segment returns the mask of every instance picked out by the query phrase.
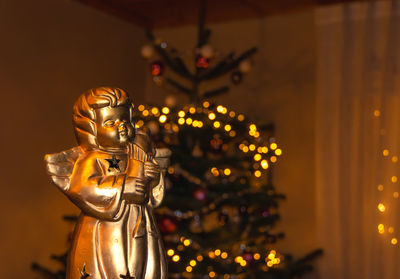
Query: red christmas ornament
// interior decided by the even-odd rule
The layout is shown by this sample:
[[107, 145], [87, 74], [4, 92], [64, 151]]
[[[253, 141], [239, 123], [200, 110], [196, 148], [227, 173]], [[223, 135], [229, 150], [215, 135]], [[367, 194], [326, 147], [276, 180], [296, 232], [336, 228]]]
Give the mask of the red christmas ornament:
[[164, 67], [162, 63], [163, 62], [158, 61], [154, 61], [156, 62], [151, 63], [151, 72], [152, 76], [158, 76], [162, 75], [163, 71], [164, 71]]
[[269, 217], [270, 213], [268, 209], [264, 209], [261, 213], [262, 217], [266, 218]]
[[203, 56], [198, 56], [196, 62], [196, 66], [197, 68], [206, 69], [209, 67], [210, 59], [206, 58]]
[[163, 216], [159, 221], [159, 228], [162, 233], [172, 233], [176, 231], [177, 227], [177, 221], [175, 218], [168, 216]]
[[201, 188], [196, 189], [193, 193], [194, 198], [198, 199], [196, 200], [204, 201], [206, 197], [206, 193], [205, 189]]
[[242, 256], [244, 260], [246, 260], [247, 263], [252, 263], [254, 259], [254, 257], [252, 256], [254, 256], [252, 252], [248, 251], [244, 253], [243, 254]]

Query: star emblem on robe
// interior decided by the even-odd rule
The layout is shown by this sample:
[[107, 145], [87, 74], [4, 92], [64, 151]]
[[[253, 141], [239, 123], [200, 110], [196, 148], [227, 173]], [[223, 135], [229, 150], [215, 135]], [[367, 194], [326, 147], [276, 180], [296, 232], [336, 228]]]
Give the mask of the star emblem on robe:
[[128, 268], [126, 275], [122, 275], [121, 273], [120, 278], [125, 279], [135, 279], [135, 277], [130, 275], [129, 269]]
[[86, 267], [84, 263], [82, 271], [80, 271], [81, 274], [80, 279], [86, 279], [92, 275], [86, 272]]
[[120, 169], [118, 163], [120, 162], [119, 158], [118, 160], [114, 154], [111, 159], [105, 159], [109, 164], [108, 171], [111, 171], [111, 169], [115, 169], [119, 171], [120, 171]]

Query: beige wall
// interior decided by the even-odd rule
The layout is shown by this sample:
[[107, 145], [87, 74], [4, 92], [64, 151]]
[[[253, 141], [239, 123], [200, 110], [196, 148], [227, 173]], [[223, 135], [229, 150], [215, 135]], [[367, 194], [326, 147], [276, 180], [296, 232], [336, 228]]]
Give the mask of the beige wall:
[[138, 28], [72, 1], [62, 0], [21, 0], [19, 1], [0, 1], [0, 48], [1, 120], [1, 184], [0, 278], [16, 279], [25, 278], [35, 278], [29, 269], [30, 262], [34, 260], [50, 265], [48, 258], [51, 252], [59, 253], [64, 251], [69, 227], [61, 220], [61, 214], [77, 212], [70, 202], [51, 184], [45, 173], [43, 158], [45, 153], [60, 151], [75, 145], [71, 124], [71, 110], [73, 102], [82, 91], [95, 86], [104, 85], [115, 85], [127, 89], [137, 101], [143, 100], [145, 71], [145, 66], [140, 56], [140, 48], [144, 40], [143, 32]]
[[[212, 32], [211, 43], [218, 51], [226, 53], [233, 50], [242, 51], [253, 46], [259, 47], [259, 52], [255, 57], [255, 67], [245, 78], [242, 84], [238, 86], [232, 86], [231, 92], [227, 95], [219, 97], [218, 102], [227, 105], [235, 110], [244, 112], [252, 118], [266, 122], [274, 122], [276, 126], [276, 137], [283, 149], [284, 155], [276, 166], [274, 183], [279, 191], [287, 195], [287, 201], [283, 202], [281, 207], [282, 221], [279, 228], [287, 234], [286, 239], [279, 244], [281, 250], [292, 253], [296, 256], [301, 256], [317, 247], [316, 239], [314, 182], [314, 104], [315, 100], [314, 79], [314, 33], [313, 12], [306, 12], [252, 20], [211, 25]], [[178, 49], [186, 51], [186, 56], [190, 59], [190, 49], [195, 43], [196, 31], [195, 27], [178, 28], [157, 30], [156, 35], [165, 40]], [[166, 94], [152, 82], [148, 75], [146, 98], [152, 101]], [[216, 83], [229, 83], [229, 77]], [[212, 88], [215, 84], [205, 84], [206, 88]]]

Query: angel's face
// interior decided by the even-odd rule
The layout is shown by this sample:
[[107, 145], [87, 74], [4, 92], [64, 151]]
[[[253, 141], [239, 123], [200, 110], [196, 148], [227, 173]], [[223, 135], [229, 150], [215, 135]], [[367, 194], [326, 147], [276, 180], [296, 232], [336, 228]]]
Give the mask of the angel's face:
[[129, 142], [134, 138], [135, 134], [134, 123], [132, 123], [131, 110], [126, 106], [120, 106], [116, 107], [107, 107], [96, 109], [96, 119], [97, 141], [101, 148], [112, 151], [118, 150], [125, 149]]

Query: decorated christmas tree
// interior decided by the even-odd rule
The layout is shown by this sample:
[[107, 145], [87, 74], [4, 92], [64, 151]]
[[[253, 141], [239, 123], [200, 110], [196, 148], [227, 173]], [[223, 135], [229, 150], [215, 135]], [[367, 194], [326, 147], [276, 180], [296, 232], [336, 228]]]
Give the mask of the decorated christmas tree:
[[167, 193], [162, 206], [158, 211], [159, 226], [163, 236], [169, 258], [169, 278], [296, 278], [313, 269], [309, 262], [320, 254], [320, 250], [314, 251], [302, 259], [295, 261], [290, 255], [281, 253], [274, 249], [274, 244], [285, 235], [274, 227], [280, 217], [278, 210], [278, 202], [285, 197], [276, 191], [272, 179], [272, 170], [282, 152], [274, 137], [274, 124], [258, 124], [248, 119], [243, 115], [211, 100], [215, 97], [228, 92], [229, 86], [218, 87], [205, 92], [201, 90], [204, 83], [230, 74], [232, 84], [237, 86], [251, 69], [251, 58], [256, 52], [256, 48], [252, 48], [240, 54], [215, 55], [213, 48], [209, 43], [211, 31], [204, 26], [205, 6], [203, 2], [198, 29], [198, 41], [191, 58], [185, 57], [168, 43], [156, 38], [152, 32], [146, 32], [150, 43], [142, 47], [142, 56], [149, 60], [153, 82], [169, 91], [177, 92], [187, 96], [188, 103], [182, 106], [175, 103], [173, 95], [167, 96], [165, 106], [137, 105], [137, 127], [148, 129], [158, 147], [169, 147], [172, 151], [171, 166], [168, 170], [167, 181]]
[[[142, 56], [149, 60], [152, 78], [157, 85], [164, 87], [168, 92], [172, 91], [187, 95], [187, 105], [178, 105], [173, 96], [168, 96], [166, 104], [162, 106], [143, 104], [135, 106], [136, 128], [148, 130], [157, 147], [169, 147], [172, 151], [171, 165], [168, 169], [166, 180], [167, 189], [165, 198], [160, 208], [156, 210], [159, 228], [163, 236], [169, 262], [168, 278], [298, 278], [313, 269], [310, 261], [322, 253], [319, 249], [296, 261], [291, 255], [275, 250], [275, 243], [285, 235], [274, 226], [281, 219], [278, 210], [279, 201], [286, 198], [274, 188], [272, 176], [273, 168], [283, 153], [274, 137], [274, 124], [254, 123], [244, 115], [212, 101], [214, 97], [228, 92], [230, 86], [224, 86], [203, 92], [201, 84], [230, 74], [232, 84], [237, 86], [251, 69], [251, 58], [256, 52], [256, 48], [252, 48], [239, 55], [232, 53], [217, 56], [209, 42], [211, 31], [204, 26], [205, 4], [201, 9], [198, 31], [198, 42], [189, 61], [166, 42], [156, 38], [151, 31], [146, 32], [150, 43], [142, 47]], [[65, 278], [64, 267], [55, 273], [35, 263], [32, 267], [41, 274], [43, 278]], [[65, 265], [65, 255], [52, 257]], [[175, 78], [170, 78], [172, 72]]]

